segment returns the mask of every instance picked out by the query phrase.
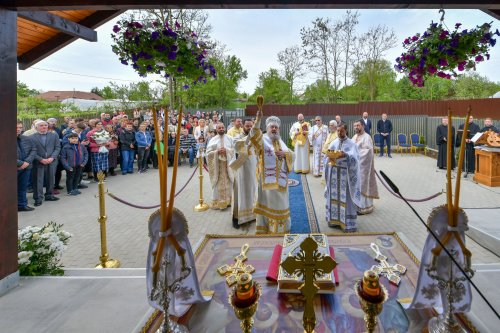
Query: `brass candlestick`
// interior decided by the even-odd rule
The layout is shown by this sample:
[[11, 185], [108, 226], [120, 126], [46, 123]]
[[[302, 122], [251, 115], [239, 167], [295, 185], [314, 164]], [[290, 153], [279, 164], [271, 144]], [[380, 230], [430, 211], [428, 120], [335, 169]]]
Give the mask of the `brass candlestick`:
[[199, 170], [199, 204], [194, 207], [194, 211], [198, 212], [202, 212], [207, 210], [210, 206], [208, 204], [204, 203], [203, 194], [203, 157], [204, 149], [200, 147], [199, 154], [198, 166]]
[[364, 319], [367, 330], [367, 333], [374, 333], [378, 322], [376, 317], [382, 312], [383, 304], [387, 299], [388, 295], [386, 288], [382, 285], [380, 285], [378, 275], [374, 271], [368, 270], [364, 272], [363, 279], [355, 283], [354, 290], [359, 299], [360, 304], [362, 309], [365, 314]]
[[95, 268], [120, 268], [120, 261], [113, 259], [109, 259], [107, 251], [106, 225], [107, 218], [105, 208], [105, 195], [104, 180], [105, 174], [100, 170], [97, 175], [99, 181], [98, 184], [99, 210], [99, 217], [98, 221], [100, 225], [101, 251], [100, 262]]
[[229, 303], [232, 307], [237, 318], [241, 321], [240, 326], [243, 333], [251, 333], [254, 322], [253, 316], [256, 312], [258, 306], [258, 302], [262, 293], [262, 288], [257, 282], [253, 280], [252, 275], [248, 273], [244, 273], [238, 277], [237, 286], [233, 287], [228, 298]]

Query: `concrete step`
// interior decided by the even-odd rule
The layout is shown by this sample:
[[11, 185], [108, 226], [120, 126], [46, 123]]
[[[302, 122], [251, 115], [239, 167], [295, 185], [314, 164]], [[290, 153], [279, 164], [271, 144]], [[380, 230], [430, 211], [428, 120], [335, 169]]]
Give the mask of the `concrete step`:
[[496, 255], [500, 257], [500, 209], [466, 209], [465, 211], [469, 220], [469, 230], [467, 231], [467, 235], [479, 244]]
[[63, 277], [61, 278], [85, 278], [94, 277], [98, 278], [107, 277], [111, 277], [115, 278], [122, 277], [146, 277], [146, 268], [115, 268], [101, 269], [79, 268], [67, 268]]

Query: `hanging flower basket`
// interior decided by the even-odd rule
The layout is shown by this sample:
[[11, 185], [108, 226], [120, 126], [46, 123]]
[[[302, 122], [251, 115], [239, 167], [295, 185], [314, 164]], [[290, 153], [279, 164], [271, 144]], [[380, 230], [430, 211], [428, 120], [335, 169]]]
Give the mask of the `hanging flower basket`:
[[457, 71], [472, 70], [476, 70], [476, 64], [489, 59], [490, 57], [489, 51], [491, 47], [495, 46], [496, 42], [494, 35], [500, 36], [498, 29], [494, 32], [491, 31], [491, 23], [486, 23], [474, 29], [468, 30], [461, 29], [461, 23], [455, 24], [455, 29], [452, 31], [442, 24], [432, 23], [429, 27], [422, 35], [418, 34], [407, 38], [403, 41], [403, 46], [407, 51], [403, 53], [396, 60], [395, 70], [399, 72], [405, 73], [413, 84], [420, 87], [424, 86], [425, 79], [435, 75], [441, 78], [448, 79], [458, 76]]
[[185, 89], [198, 83], [206, 83], [208, 79], [216, 77], [216, 69], [208, 62], [209, 50], [207, 44], [199, 40], [194, 32], [184, 29], [177, 23], [172, 27], [159, 21], [143, 23], [132, 20], [120, 20], [113, 28], [112, 38], [114, 42], [112, 49], [114, 53], [118, 55], [122, 64], [131, 65], [141, 77], [145, 77], [149, 74], [159, 74], [167, 77], [171, 76], [186, 82]]

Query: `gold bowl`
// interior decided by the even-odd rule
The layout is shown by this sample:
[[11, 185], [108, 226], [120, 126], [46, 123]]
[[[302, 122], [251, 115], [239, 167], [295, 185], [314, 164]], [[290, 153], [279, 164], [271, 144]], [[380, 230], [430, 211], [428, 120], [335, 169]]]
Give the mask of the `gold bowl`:
[[326, 154], [329, 159], [329, 166], [333, 166], [336, 165], [336, 159], [337, 159], [342, 155], [342, 151], [336, 150], [328, 150]]

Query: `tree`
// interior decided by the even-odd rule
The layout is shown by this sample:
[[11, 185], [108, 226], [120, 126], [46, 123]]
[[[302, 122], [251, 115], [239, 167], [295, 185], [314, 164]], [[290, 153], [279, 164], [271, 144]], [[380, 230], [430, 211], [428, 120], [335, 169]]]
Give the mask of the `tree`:
[[102, 97], [102, 91], [97, 87], [93, 87], [90, 92]]
[[303, 77], [305, 73], [305, 60], [302, 55], [302, 51], [298, 45], [294, 45], [283, 50], [278, 53], [278, 61], [282, 67], [283, 76], [289, 85], [289, 96], [288, 103], [293, 104], [295, 95], [295, 86], [297, 79]]
[[356, 89], [351, 90], [350, 93], [355, 93], [354, 98], [359, 101], [364, 100], [398, 100], [398, 90], [396, 87], [396, 75], [392, 68], [390, 62], [384, 59], [376, 61], [364, 61], [354, 67], [352, 72], [353, 80], [353, 85]]
[[333, 81], [333, 90], [335, 95], [331, 99], [331, 90], [327, 88], [327, 101], [330, 102], [337, 99], [336, 93], [339, 87], [340, 83], [337, 79], [339, 78], [341, 71], [341, 56], [342, 52], [340, 40], [340, 32], [342, 27], [342, 23], [337, 21], [333, 23], [329, 19], [317, 18], [313, 23], [313, 28], [301, 28], [301, 34], [302, 44], [305, 49], [305, 55], [309, 62], [309, 67], [324, 79], [328, 88]]
[[406, 76], [401, 79], [397, 83], [399, 94], [401, 100], [437, 100], [448, 99], [452, 97], [454, 93], [452, 87], [453, 83], [451, 80], [447, 80], [434, 76], [430, 77], [425, 81], [425, 85], [422, 87], [418, 87], [412, 84], [410, 80]]
[[394, 31], [389, 29], [386, 25], [377, 25], [361, 36], [357, 45], [359, 49], [359, 53], [357, 54], [358, 60], [364, 62], [363, 66], [366, 70], [370, 100], [375, 100], [377, 88], [376, 84], [379, 74], [377, 70], [386, 52], [393, 47], [396, 42], [396, 37]]
[[39, 93], [40, 92], [35, 89], [32, 89], [28, 87], [28, 85], [20, 81], [17, 81], [17, 93], [18, 97], [30, 97], [38, 95]]
[[347, 85], [348, 70], [352, 65], [351, 61], [353, 56], [353, 47], [356, 41], [355, 31], [356, 27], [359, 23], [358, 19], [360, 15], [358, 11], [352, 12], [349, 10], [347, 10], [346, 15], [343, 19], [342, 23], [341, 34], [341, 41], [343, 49], [344, 59], [344, 86], [348, 86]]
[[266, 103], [271, 104], [279, 104], [286, 103], [288, 99], [289, 84], [286, 80], [279, 75], [279, 70], [272, 68], [268, 70], [270, 71], [259, 73], [259, 80], [256, 89], [254, 93], [250, 98], [250, 100], [255, 100], [258, 95], [263, 95], [266, 99]]
[[320, 103], [329, 103], [327, 96], [333, 92], [329, 91], [333, 88], [328, 84], [326, 80], [321, 79], [307, 86], [304, 92], [303, 98], [303, 102], [307, 104]]
[[453, 87], [455, 97], [463, 99], [468, 98], [486, 98], [492, 95], [500, 90], [500, 83], [496, 83], [491, 81], [486, 77], [482, 76], [476, 72], [472, 72], [467, 74], [459, 76], [454, 82]]

